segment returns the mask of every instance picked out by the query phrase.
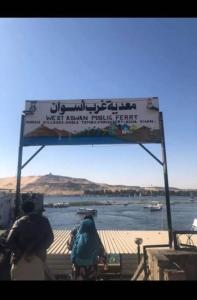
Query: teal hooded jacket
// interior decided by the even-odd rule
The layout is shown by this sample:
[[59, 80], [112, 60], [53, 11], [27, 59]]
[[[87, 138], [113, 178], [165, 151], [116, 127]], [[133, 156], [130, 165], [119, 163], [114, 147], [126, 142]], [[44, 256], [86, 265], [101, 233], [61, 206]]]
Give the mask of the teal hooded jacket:
[[73, 263], [79, 266], [90, 266], [96, 264], [97, 262], [101, 247], [101, 245], [95, 225], [93, 221], [89, 219], [84, 219], [81, 223], [80, 227], [75, 239], [74, 244], [72, 249], [71, 258], [72, 263]]

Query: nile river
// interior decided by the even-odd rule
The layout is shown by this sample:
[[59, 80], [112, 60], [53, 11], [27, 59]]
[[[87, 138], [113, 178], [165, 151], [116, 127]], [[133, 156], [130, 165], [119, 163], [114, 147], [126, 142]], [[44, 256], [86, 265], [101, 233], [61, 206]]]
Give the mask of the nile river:
[[[87, 201], [91, 204], [92, 201], [112, 201], [117, 204], [107, 206], [105, 205], [91, 205], [86, 207], [97, 209], [98, 213], [95, 218], [95, 222], [98, 229], [132, 230], [167, 230], [167, 219], [165, 201], [165, 197], [143, 197], [139, 198], [127, 197], [107, 197], [97, 196], [69, 197], [71, 196], [63, 197], [51, 197], [53, 196], [44, 198], [45, 203], [69, 202], [69, 203], [81, 201]], [[180, 197], [173, 196], [170, 198], [171, 204], [171, 210], [173, 230], [190, 230], [194, 218], [197, 217], [197, 202], [193, 202], [187, 197]], [[75, 206], [71, 206], [64, 208], [46, 208], [45, 214], [48, 218], [54, 230], [55, 229], [71, 229], [80, 222], [80, 217], [76, 213], [79, 207]], [[158, 201], [163, 204], [163, 210], [151, 212], [149, 209], [144, 209], [144, 204], [148, 204], [152, 201]], [[127, 202], [127, 207], [123, 204]]]

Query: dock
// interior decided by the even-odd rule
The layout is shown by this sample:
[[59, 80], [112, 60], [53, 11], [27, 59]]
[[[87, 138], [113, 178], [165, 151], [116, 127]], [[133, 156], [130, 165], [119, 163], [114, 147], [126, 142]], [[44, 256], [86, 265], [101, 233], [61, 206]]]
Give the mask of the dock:
[[[135, 271], [137, 267], [138, 261], [137, 250], [137, 246], [135, 243], [135, 238], [142, 238], [143, 242], [141, 246], [149, 245], [162, 244], [168, 244], [168, 231], [136, 231], [114, 230], [97, 230], [100, 237], [106, 252], [108, 256], [114, 256], [119, 258], [118, 260], [109, 265], [108, 271], [112, 279], [112, 274], [116, 276], [116, 278], [125, 278], [129, 279]], [[72, 265], [70, 259], [70, 252], [68, 249], [66, 244], [70, 234], [70, 230], [54, 230], [54, 241], [48, 250], [47, 255], [47, 264], [51, 272], [57, 279], [70, 278], [72, 271]], [[103, 273], [105, 275], [103, 271], [103, 266], [99, 264], [99, 274]]]

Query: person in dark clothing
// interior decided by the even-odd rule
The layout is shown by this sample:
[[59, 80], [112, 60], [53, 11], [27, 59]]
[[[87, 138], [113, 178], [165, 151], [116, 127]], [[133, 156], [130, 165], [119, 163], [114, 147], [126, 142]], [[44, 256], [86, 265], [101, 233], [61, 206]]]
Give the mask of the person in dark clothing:
[[11, 269], [10, 262], [10, 258], [11, 254], [9, 249], [6, 246], [6, 239], [8, 234], [8, 230], [7, 230], [2, 234], [0, 236], [0, 281], [3, 280], [10, 280], [10, 267]]
[[6, 242], [8, 248], [12, 251], [11, 260], [11, 280], [44, 280], [45, 278], [44, 272], [47, 250], [53, 242], [54, 238], [53, 232], [51, 228], [50, 224], [47, 218], [38, 213], [34, 211], [35, 206], [32, 201], [27, 201], [23, 203], [22, 208], [25, 214], [24, 216], [15, 221], [7, 237]]

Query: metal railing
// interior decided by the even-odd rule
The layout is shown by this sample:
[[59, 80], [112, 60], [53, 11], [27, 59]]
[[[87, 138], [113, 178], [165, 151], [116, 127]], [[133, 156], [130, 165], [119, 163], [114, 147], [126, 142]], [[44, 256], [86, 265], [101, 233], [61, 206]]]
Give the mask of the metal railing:
[[[173, 231], [174, 248], [175, 250], [190, 251], [197, 251], [197, 243], [196, 241], [196, 245], [194, 239], [193, 241], [193, 236], [196, 235], [197, 235], [197, 231], [191, 231], [193, 230], [187, 231], [183, 230], [179, 230], [177, 231]], [[181, 236], [186, 236], [186, 241], [184, 244], [181, 240]], [[195, 240], [197, 241], [197, 239]]]

